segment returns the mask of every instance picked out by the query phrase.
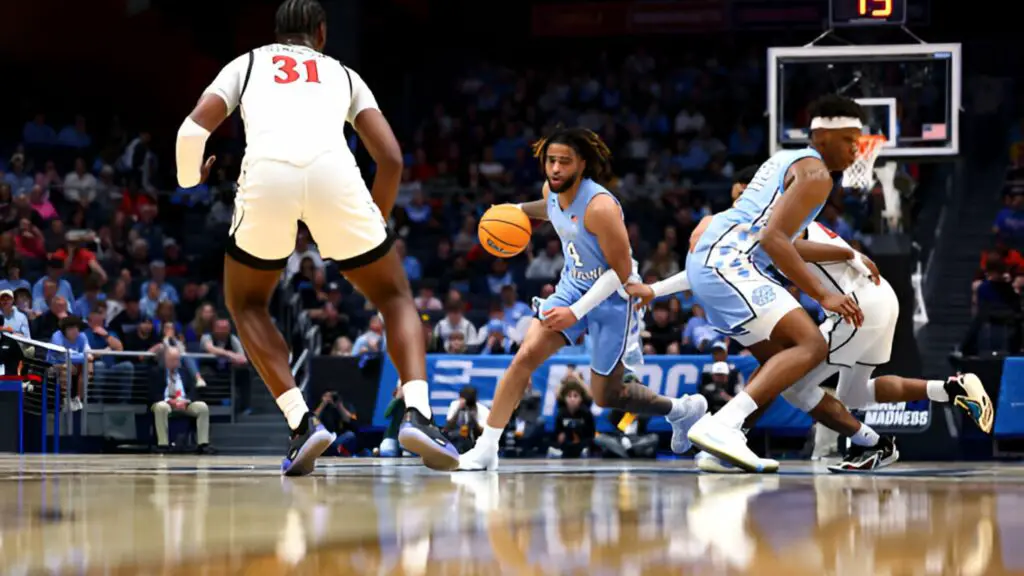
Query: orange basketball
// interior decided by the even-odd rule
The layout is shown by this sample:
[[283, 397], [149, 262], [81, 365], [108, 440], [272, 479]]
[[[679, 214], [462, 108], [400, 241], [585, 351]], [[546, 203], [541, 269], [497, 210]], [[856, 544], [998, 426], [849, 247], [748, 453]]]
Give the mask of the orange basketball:
[[494, 206], [487, 210], [479, 222], [478, 231], [479, 241], [487, 252], [495, 256], [503, 258], [510, 258], [522, 252], [530, 241], [532, 230], [529, 218], [520, 208], [511, 204], [503, 204]]

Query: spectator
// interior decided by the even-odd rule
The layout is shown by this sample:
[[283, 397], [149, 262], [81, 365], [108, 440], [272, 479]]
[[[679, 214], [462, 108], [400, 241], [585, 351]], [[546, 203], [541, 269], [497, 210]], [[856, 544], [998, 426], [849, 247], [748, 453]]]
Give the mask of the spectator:
[[418, 281], [422, 276], [422, 267], [419, 261], [416, 257], [407, 254], [405, 241], [398, 238], [395, 242], [395, 250], [402, 263], [404, 269], [409, 280], [412, 282]]
[[14, 292], [8, 288], [4, 288], [0, 290], [0, 315], [3, 321], [2, 326], [2, 331], [17, 334], [25, 338], [31, 338], [31, 332], [28, 317], [22, 312], [15, 307], [15, 299]]
[[40, 229], [31, 222], [30, 218], [21, 218], [19, 222], [19, 228], [14, 238], [16, 257], [28, 260], [43, 259], [47, 256], [44, 241], [44, 236]]
[[[202, 336], [200, 343], [203, 352], [217, 356], [211, 371], [223, 381], [231, 381], [233, 372], [234, 385], [237, 392], [237, 399], [236, 412], [247, 414], [250, 410], [250, 404], [251, 392], [248, 368], [249, 361], [237, 336], [232, 334], [231, 323], [225, 319], [216, 319], [211, 332]], [[205, 380], [209, 381], [212, 379], [204, 376]]]
[[83, 115], [76, 115], [74, 123], [65, 127], [57, 134], [56, 139], [57, 145], [62, 146], [76, 150], [83, 150], [91, 147], [92, 139], [88, 134], [86, 128], [86, 121]]
[[531, 317], [533, 312], [531, 307], [525, 303], [518, 300], [517, 288], [515, 284], [506, 284], [501, 289], [500, 295], [503, 319], [506, 325], [514, 328], [518, 326], [523, 317]]
[[452, 331], [444, 342], [444, 351], [449, 354], [466, 354], [469, 352], [467, 343], [467, 339], [464, 333], [460, 331]]
[[152, 318], [145, 316], [142, 312], [139, 299], [130, 294], [124, 295], [124, 309], [111, 320], [108, 325], [112, 330], [119, 334], [126, 335], [136, 331], [136, 326], [141, 323], [144, 319], [152, 320]]
[[417, 309], [421, 311], [439, 311], [445, 309], [440, 300], [435, 295], [435, 284], [431, 281], [421, 281], [419, 288], [418, 295], [414, 300]]
[[52, 203], [46, 197], [44, 189], [38, 185], [33, 185], [29, 194], [29, 204], [32, 210], [44, 221], [49, 221], [59, 218], [59, 215]]
[[709, 379], [702, 381], [701, 394], [707, 399], [710, 413], [715, 413], [738, 393], [732, 378], [732, 370], [726, 362], [719, 361], [711, 364]]
[[509, 355], [514, 354], [519, 350], [519, 345], [509, 336], [507, 326], [502, 320], [496, 319], [492, 319], [487, 324], [485, 328], [486, 334], [486, 339], [481, 348], [480, 355], [491, 355], [500, 354]]
[[33, 178], [25, 171], [25, 158], [23, 154], [17, 153], [11, 157], [9, 170], [4, 176], [4, 180], [11, 188], [12, 194], [14, 198], [23, 197], [27, 197], [33, 189], [35, 183]]
[[558, 395], [554, 434], [555, 440], [547, 455], [552, 458], [567, 458], [588, 457], [590, 447], [596, 435], [596, 430], [594, 417], [590, 410], [591, 400], [585, 387], [572, 375], [562, 381]]
[[107, 273], [97, 259], [96, 254], [85, 247], [85, 241], [92, 238], [78, 231], [67, 233], [67, 248], [59, 249], [50, 256], [55, 259], [60, 259], [64, 261], [64, 269], [74, 275], [84, 278], [95, 276], [100, 287], [108, 281]]
[[66, 200], [77, 204], [88, 205], [96, 199], [98, 182], [94, 175], [88, 172], [83, 158], [80, 157], [75, 159], [75, 169], [67, 175], [64, 180], [64, 188], [63, 193]]
[[56, 133], [52, 127], [47, 124], [45, 114], [41, 113], [37, 113], [32, 121], [28, 122], [24, 125], [22, 138], [24, 143], [28, 146], [35, 148], [48, 148], [52, 146], [56, 143], [57, 137]]
[[352, 356], [353, 348], [353, 342], [346, 336], [341, 336], [335, 339], [331, 350], [330, 355], [335, 356], [340, 356], [345, 357]]
[[506, 428], [504, 456], [513, 455], [523, 457], [527, 457], [544, 452], [545, 434], [544, 420], [542, 414], [542, 401], [541, 394], [533, 388], [532, 379], [527, 382], [527, 387]]
[[[54, 333], [58, 331], [61, 321], [70, 316], [70, 312], [68, 302], [61, 295], [54, 295], [48, 300], [48, 304], [41, 310], [32, 327], [32, 332], [38, 339], [49, 339]], [[48, 293], [52, 284], [48, 282]]]
[[325, 453], [329, 455], [344, 456], [351, 456], [357, 454], [357, 427], [358, 419], [353, 406], [345, 403], [340, 394], [333, 391], [323, 393], [320, 403], [314, 412], [326, 429], [337, 435], [335, 440]]
[[383, 329], [383, 322], [379, 315], [375, 315], [370, 317], [367, 331], [360, 335], [356, 340], [353, 346], [353, 355], [359, 355], [384, 352], [385, 347]]
[[209, 441], [209, 406], [201, 400], [192, 400], [188, 397], [197, 391], [196, 384], [185, 370], [181, 370], [181, 361], [180, 352], [175, 348], [169, 348], [163, 351], [163, 366], [153, 369], [150, 382], [150, 398], [157, 439], [156, 451], [166, 453], [169, 449], [168, 429], [169, 425], [169, 417], [172, 412], [185, 414], [196, 419], [197, 454], [214, 454]]
[[641, 334], [644, 342], [644, 354], [680, 354], [681, 331], [678, 325], [671, 323], [668, 303], [662, 301], [654, 304], [649, 316], [649, 321], [645, 325], [645, 329]]
[[199, 343], [204, 335], [212, 332], [214, 322], [217, 320], [217, 314], [212, 304], [208, 303], [204, 303], [196, 309], [193, 319], [185, 329], [184, 333], [185, 347], [193, 351], [198, 350]]
[[999, 240], [1018, 250], [1024, 245], [1024, 191], [1015, 191], [1009, 195], [1007, 204], [997, 214], [993, 230]]
[[76, 301], [70, 283], [63, 278], [65, 271], [65, 267], [64, 259], [60, 258], [49, 258], [47, 262], [47, 273], [46, 277], [38, 279], [33, 286], [33, 298], [37, 300], [41, 299], [43, 295], [43, 286], [45, 279], [49, 279], [56, 284], [56, 294], [59, 295], [69, 302]]
[[[526, 278], [532, 280], [556, 280], [559, 276], [564, 266], [564, 258], [562, 254], [560, 241], [556, 238], [550, 238], [546, 241], [544, 250], [531, 257], [530, 261], [525, 273]], [[528, 247], [528, 256], [532, 255], [531, 254]]]
[[[312, 268], [306, 268], [308, 281], [313, 278], [312, 269], [320, 269], [324, 269], [324, 264], [315, 245], [310, 242], [308, 229], [300, 225], [296, 238], [296, 244], [295, 249], [288, 259], [285, 267], [284, 282], [291, 282], [292, 278], [305, 266], [312, 266]], [[306, 259], [310, 259], [310, 265], [305, 264]]]
[[701, 385], [705, 384], [711, 380], [711, 370], [715, 363], [721, 362], [725, 362], [729, 369], [730, 379], [729, 384], [730, 388], [737, 391], [741, 390], [745, 384], [745, 381], [735, 364], [728, 361], [728, 344], [722, 341], [717, 341], [711, 347], [712, 362], [704, 364], [701, 377]]
[[347, 315], [343, 314], [332, 304], [329, 302], [323, 306], [324, 315], [317, 323], [320, 328], [322, 343], [321, 354], [329, 354], [334, 344], [339, 338], [347, 336], [350, 332], [349, 319]]
[[73, 304], [72, 308], [76, 313], [88, 316], [89, 312], [105, 299], [100, 290], [101, 282], [92, 277], [86, 279], [83, 295]]
[[438, 322], [435, 328], [435, 334], [445, 343], [446, 347], [451, 336], [454, 332], [460, 333], [465, 340], [471, 342], [476, 342], [477, 338], [477, 333], [476, 329], [469, 320], [464, 317], [464, 303], [460, 300], [449, 298], [446, 308], [446, 316]]
[[459, 398], [451, 402], [446, 415], [446, 423], [443, 429], [444, 433], [461, 454], [473, 447], [477, 438], [483, 431], [483, 426], [489, 415], [489, 409], [478, 401], [476, 388], [468, 385], [462, 387], [459, 392]]
[[680, 271], [678, 255], [671, 249], [669, 243], [664, 240], [658, 243], [655, 253], [643, 263], [641, 270], [641, 274], [653, 273], [662, 279], [667, 278], [678, 273]]
[[81, 331], [81, 318], [69, 315], [61, 318], [58, 325], [59, 329], [52, 334], [49, 341], [53, 345], [66, 349], [66, 354], [56, 352], [52, 350], [48, 352], [48, 362], [59, 367], [60, 373], [60, 381], [63, 389], [67, 381], [66, 364], [66, 359], [70, 359], [71, 365], [71, 379], [75, 384], [75, 389], [68, 394], [73, 394], [70, 400], [70, 411], [80, 411], [83, 407], [82, 398], [84, 394], [84, 381], [85, 373], [93, 359], [90, 353], [90, 348], [87, 338]]
[[[90, 349], [98, 358], [94, 363], [95, 376], [93, 380], [94, 384], [93, 390], [102, 392], [99, 396], [105, 399], [113, 399], [125, 401], [131, 397], [130, 386], [134, 367], [130, 360], [125, 357], [95, 353], [108, 351], [119, 352], [124, 350], [124, 346], [117, 334], [109, 331], [105, 328], [106, 306], [104, 302], [100, 301], [88, 312], [87, 321], [87, 327], [84, 332]], [[116, 395], [112, 394], [109, 387], [116, 387], [120, 389], [120, 393]]]
[[703, 352], [716, 342], [723, 340], [723, 336], [712, 328], [710, 324], [707, 320], [703, 308], [699, 305], [695, 304], [692, 308], [692, 316], [687, 322], [683, 332], [682, 348], [684, 353]]
[[514, 285], [514, 280], [511, 273], [508, 268], [508, 264], [506, 260], [501, 258], [495, 258], [491, 264], [491, 270], [486, 279], [488, 288], [491, 295], [499, 297], [504, 286]]

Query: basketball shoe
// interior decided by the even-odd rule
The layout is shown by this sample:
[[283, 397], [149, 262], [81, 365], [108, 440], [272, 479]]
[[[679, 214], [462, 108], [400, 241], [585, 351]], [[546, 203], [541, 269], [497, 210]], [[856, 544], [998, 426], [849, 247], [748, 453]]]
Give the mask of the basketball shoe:
[[699, 448], [748, 472], [765, 472], [770, 462], [760, 458], [747, 446], [747, 439], [742, 430], [723, 424], [708, 413], [695, 423], [688, 432], [688, 439]]
[[672, 427], [671, 448], [674, 453], [683, 454], [690, 449], [691, 443], [687, 436], [690, 429], [707, 411], [707, 400], [701, 394], [692, 394], [674, 400], [675, 406], [673, 412], [679, 412], [674, 416], [671, 412], [666, 418]]
[[312, 473], [315, 468], [316, 459], [324, 453], [336, 439], [336, 435], [326, 430], [315, 415], [309, 413], [292, 433], [289, 451], [282, 463], [282, 473], [287, 476], [304, 476]]
[[398, 440], [402, 448], [421, 457], [424, 464], [429, 468], [441, 471], [452, 471], [459, 467], [459, 454], [457, 450], [431, 421], [414, 408], [410, 408], [406, 411], [398, 433]]
[[[496, 471], [498, 468], [498, 447], [495, 445], [490, 445], [478, 440], [474, 447], [459, 457], [458, 471]], [[548, 457], [551, 458], [550, 451]]]
[[959, 373], [948, 379], [944, 387], [952, 403], [965, 411], [970, 418], [976, 423], [981, 430], [987, 433], [991, 433], [994, 420], [994, 413], [992, 403], [979, 378], [973, 373], [963, 374]]
[[868, 447], [853, 445], [849, 448], [846, 458], [839, 464], [828, 466], [829, 470], [836, 473], [847, 472], [866, 472], [884, 468], [899, 460], [899, 452], [891, 438], [887, 437], [881, 437], [875, 446]]
[[[696, 455], [695, 460], [698, 469], [703, 472], [725, 474], [737, 474], [746, 473], [746, 471], [705, 451], [701, 451]], [[760, 471], [764, 473], [774, 473], [778, 472], [779, 466], [779, 462], [773, 459], [761, 458], [760, 463], [762, 469]]]

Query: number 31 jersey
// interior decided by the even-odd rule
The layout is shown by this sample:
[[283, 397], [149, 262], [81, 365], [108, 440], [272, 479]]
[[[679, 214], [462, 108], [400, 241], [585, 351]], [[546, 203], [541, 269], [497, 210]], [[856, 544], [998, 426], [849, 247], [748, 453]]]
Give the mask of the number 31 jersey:
[[360, 112], [367, 109], [378, 109], [375, 97], [359, 75], [334, 59], [306, 46], [283, 44], [272, 44], [258, 48], [235, 59], [224, 68], [204, 93], [217, 95], [227, 103], [229, 115], [236, 107], [240, 107], [246, 134], [245, 160], [268, 159], [305, 167], [326, 152], [340, 152], [357, 172], [355, 159], [348, 147], [344, 130], [345, 121], [352, 123]]

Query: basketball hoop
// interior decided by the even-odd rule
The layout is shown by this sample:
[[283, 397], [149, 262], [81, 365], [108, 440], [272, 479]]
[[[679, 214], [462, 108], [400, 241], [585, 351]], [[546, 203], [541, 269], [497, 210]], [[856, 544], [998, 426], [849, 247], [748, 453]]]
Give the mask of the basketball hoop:
[[874, 167], [876, 160], [887, 139], [882, 135], [866, 134], [859, 137], [857, 145], [858, 151], [855, 160], [851, 166], [844, 171], [842, 186], [846, 188], [851, 188], [865, 191], [871, 189], [875, 182]]

